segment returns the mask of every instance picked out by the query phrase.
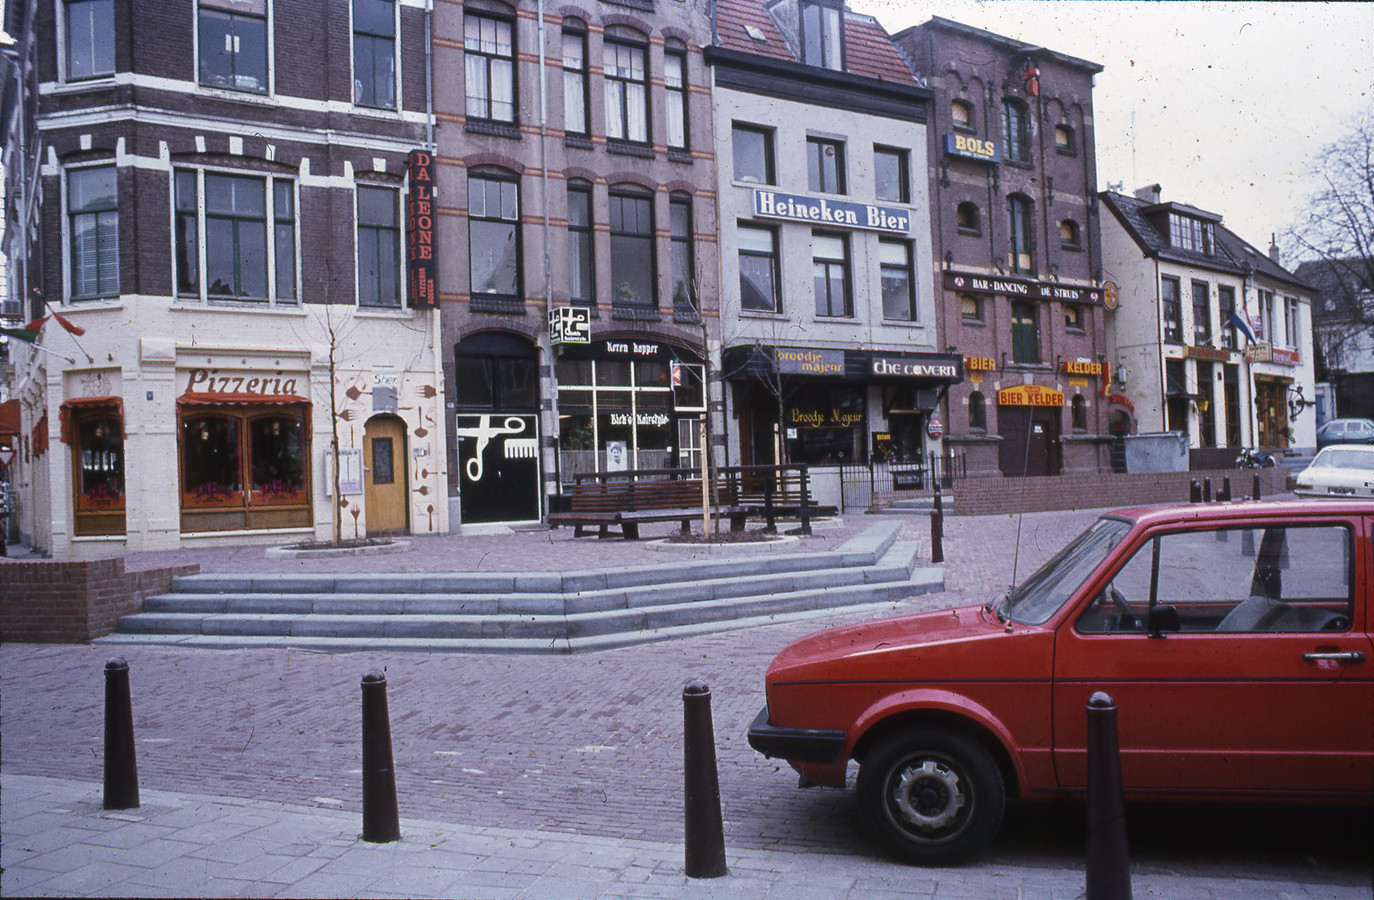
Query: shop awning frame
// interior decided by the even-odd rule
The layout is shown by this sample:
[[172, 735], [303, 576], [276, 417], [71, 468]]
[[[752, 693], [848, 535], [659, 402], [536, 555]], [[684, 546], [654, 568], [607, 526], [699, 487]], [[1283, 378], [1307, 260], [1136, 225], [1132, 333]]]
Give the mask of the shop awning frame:
[[97, 397], [72, 398], [65, 401], [59, 406], [60, 442], [72, 444], [72, 419], [75, 412], [99, 411], [104, 407], [109, 407], [112, 416], [118, 419], [120, 423], [121, 440], [127, 438], [124, 422], [124, 415], [122, 398], [117, 396], [101, 396]]

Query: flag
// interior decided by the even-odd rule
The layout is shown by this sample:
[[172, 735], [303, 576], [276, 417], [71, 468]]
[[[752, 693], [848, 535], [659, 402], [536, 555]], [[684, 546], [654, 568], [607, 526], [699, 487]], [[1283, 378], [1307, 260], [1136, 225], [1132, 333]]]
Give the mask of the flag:
[[24, 326], [24, 330], [29, 330], [38, 333], [49, 318], [56, 319], [61, 326], [68, 332], [74, 335], [85, 335], [85, 330], [73, 324], [65, 317], [58, 313], [54, 312], [49, 316], [43, 316], [33, 320]]
[[36, 343], [39, 335], [38, 330], [27, 327], [23, 328], [6, 328], [0, 327], [0, 335], [26, 342], [31, 344]]
[[1233, 313], [1228, 320], [1228, 324], [1245, 336], [1247, 342], [1247, 346], [1257, 342], [1255, 336], [1248, 323], [1237, 313]]

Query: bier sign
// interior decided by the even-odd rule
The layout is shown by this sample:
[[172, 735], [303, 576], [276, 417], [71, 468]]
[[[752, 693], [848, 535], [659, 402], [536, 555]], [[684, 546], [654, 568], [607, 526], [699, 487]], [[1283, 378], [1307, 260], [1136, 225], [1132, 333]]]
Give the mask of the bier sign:
[[427, 151], [415, 150], [408, 155], [409, 190], [407, 200], [407, 244], [408, 303], [411, 308], [432, 309], [437, 305], [434, 263], [433, 157]]

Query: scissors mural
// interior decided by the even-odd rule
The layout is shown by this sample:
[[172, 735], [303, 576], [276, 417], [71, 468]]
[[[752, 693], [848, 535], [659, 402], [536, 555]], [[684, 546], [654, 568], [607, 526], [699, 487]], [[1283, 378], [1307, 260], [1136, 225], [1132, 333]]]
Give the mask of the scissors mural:
[[[459, 438], [472, 438], [476, 440], [475, 456], [467, 461], [464, 468], [467, 476], [472, 482], [481, 482], [484, 473], [483, 458], [486, 447], [494, 437], [525, 433], [527, 422], [519, 416], [506, 416], [503, 425], [493, 425], [489, 415], [481, 415], [475, 428], [458, 427], [457, 432]], [[534, 458], [537, 454], [537, 438], [511, 438], [504, 441], [504, 454], [506, 458]]]

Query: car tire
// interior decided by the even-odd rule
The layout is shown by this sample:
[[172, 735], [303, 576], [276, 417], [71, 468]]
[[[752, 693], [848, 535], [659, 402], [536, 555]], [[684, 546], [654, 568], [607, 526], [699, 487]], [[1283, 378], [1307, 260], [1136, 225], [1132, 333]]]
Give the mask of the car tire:
[[980, 855], [993, 840], [1001, 824], [1007, 795], [1000, 770], [989, 752], [975, 740], [953, 731], [933, 728], [916, 728], [896, 732], [880, 740], [863, 758], [857, 778], [856, 789], [860, 818], [877, 839], [897, 857], [919, 864], [947, 864], [965, 861]]

